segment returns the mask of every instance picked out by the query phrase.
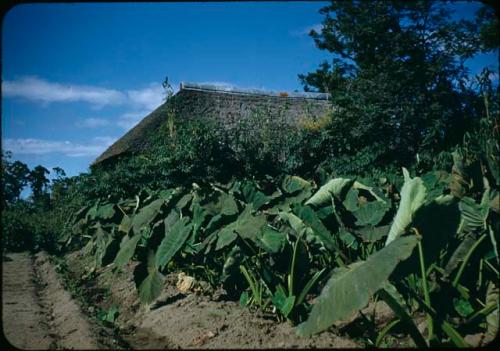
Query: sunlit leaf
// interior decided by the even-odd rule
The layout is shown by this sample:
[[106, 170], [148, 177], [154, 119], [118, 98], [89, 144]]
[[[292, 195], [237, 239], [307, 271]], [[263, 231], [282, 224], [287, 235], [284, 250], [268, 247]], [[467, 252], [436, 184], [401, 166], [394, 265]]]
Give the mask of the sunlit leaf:
[[155, 258], [155, 262], [156, 266], [163, 269], [179, 250], [187, 239], [188, 238], [193, 226], [188, 217], [185, 217], [176, 222], [169, 231], [165, 233], [165, 236], [157, 250]]
[[139, 234], [141, 229], [146, 226], [150, 224], [157, 216], [161, 211], [162, 206], [164, 205], [165, 201], [164, 199], [157, 199], [141, 209], [133, 218], [132, 223], [133, 230], [135, 234]]
[[334, 322], [349, 319], [352, 315], [366, 306], [371, 296], [383, 286], [400, 261], [404, 260], [409, 257], [417, 244], [418, 240], [417, 236], [408, 236], [398, 238], [384, 248], [372, 255], [365, 261], [356, 262], [346, 267], [336, 269], [319, 296], [306, 322], [299, 325], [297, 331], [299, 335], [306, 336], [314, 334], [324, 330], [331, 326]]
[[341, 178], [336, 178], [331, 180], [320, 188], [305, 204], [314, 206], [319, 207], [325, 204], [331, 203], [331, 197], [333, 196], [340, 197], [344, 189], [348, 188], [353, 185], [354, 180]]
[[404, 167], [403, 169], [404, 181], [400, 196], [401, 196], [400, 204], [387, 238], [385, 245], [387, 245], [405, 232], [406, 229], [411, 223], [417, 210], [424, 204], [426, 195], [426, 189], [420, 177], [410, 178], [409, 173]]
[[113, 262], [118, 266], [122, 266], [127, 264], [133, 256], [135, 252], [138, 243], [141, 238], [141, 234], [137, 234], [130, 238], [127, 234], [123, 238], [120, 247], [120, 249]]

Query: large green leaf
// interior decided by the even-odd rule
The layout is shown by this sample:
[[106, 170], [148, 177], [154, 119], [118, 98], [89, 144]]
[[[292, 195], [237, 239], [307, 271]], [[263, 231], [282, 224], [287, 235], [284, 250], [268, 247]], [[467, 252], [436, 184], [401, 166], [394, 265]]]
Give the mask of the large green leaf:
[[372, 295], [384, 286], [389, 277], [400, 261], [407, 259], [415, 248], [419, 239], [415, 236], [399, 237], [381, 250], [372, 255], [365, 261], [356, 262], [346, 267], [336, 269], [319, 296], [307, 321], [296, 327], [299, 335], [306, 336], [314, 334], [324, 330], [331, 326], [334, 322], [348, 319], [355, 313], [365, 307]]
[[218, 238], [218, 230], [225, 222], [225, 220], [229, 217], [218, 214], [210, 219], [209, 223], [207, 225], [204, 230], [205, 238], [202, 243], [198, 246], [198, 250], [203, 250], [204, 248], [207, 255], [211, 248], [211, 244]]
[[95, 204], [91, 207], [88, 210], [85, 216], [85, 218], [93, 220], [96, 218], [97, 211], [99, 206], [99, 200], [97, 200]]
[[358, 229], [355, 230], [355, 233], [359, 236], [360, 236], [363, 241], [369, 242], [373, 242], [377, 241], [381, 239], [388, 234], [388, 233], [390, 229], [390, 225], [385, 225], [387, 226], [382, 226], [376, 227], [368, 226]]
[[157, 199], [152, 202], [143, 208], [133, 217], [132, 224], [133, 230], [135, 234], [139, 234], [141, 229], [145, 226], [149, 225], [157, 216], [161, 211], [162, 206], [164, 205], [165, 201], [164, 199]]
[[271, 214], [280, 214], [278, 213], [289, 211], [292, 205], [301, 203], [305, 200], [310, 197], [312, 188], [309, 187], [303, 190], [296, 192], [292, 194], [284, 193], [272, 199], [271, 203], [273, 206], [265, 211], [266, 213]]
[[421, 178], [427, 191], [426, 198], [426, 203], [430, 203], [437, 197], [442, 195], [444, 191], [448, 188], [449, 184], [449, 180], [445, 178], [452, 178], [449, 176], [447, 177], [446, 172], [434, 171], [433, 172], [429, 172], [421, 176]]
[[278, 289], [272, 297], [271, 300], [274, 306], [282, 313], [285, 318], [287, 318], [290, 313], [293, 309], [296, 297], [292, 295], [293, 296], [288, 296], [285, 294], [283, 289]]
[[147, 277], [143, 280], [138, 289], [141, 302], [145, 304], [150, 304], [160, 295], [163, 288], [164, 281], [164, 277], [159, 271], [154, 271], [149, 273]]
[[352, 247], [357, 250], [358, 245], [356, 239], [357, 238], [353, 235], [348, 231], [347, 231], [345, 227], [341, 227], [340, 226], [338, 235], [342, 242], [348, 247]]
[[216, 250], [219, 250], [227, 246], [233, 242], [237, 237], [238, 236], [235, 231], [236, 227], [236, 222], [233, 222], [220, 230], [217, 236], [217, 239]]
[[426, 189], [422, 181], [419, 177], [411, 178], [410, 179], [409, 172], [403, 167], [404, 183], [400, 194], [401, 198], [399, 207], [385, 243], [386, 247], [391, 242], [404, 233], [406, 229], [412, 222], [415, 212], [424, 204], [426, 196]]
[[372, 202], [368, 202], [362, 205], [355, 211], [353, 213], [357, 220], [355, 224], [359, 226], [364, 226], [368, 225], [375, 226], [381, 221], [385, 214], [389, 209], [389, 207], [387, 203], [380, 201], [374, 201]]
[[95, 217], [97, 219], [109, 219], [113, 218], [116, 212], [114, 208], [114, 204], [108, 204], [100, 206], [99, 206], [96, 212]]
[[233, 196], [223, 192], [216, 191], [215, 193], [211, 195], [211, 199], [208, 202], [202, 203], [202, 205], [206, 211], [210, 214], [214, 216], [218, 214], [227, 215], [229, 216], [238, 213], [238, 207], [236, 202]]
[[305, 204], [308, 205], [312, 205], [318, 207], [331, 202], [331, 197], [333, 196], [340, 197], [344, 189], [348, 188], [353, 185], [354, 180], [341, 178], [336, 178], [331, 180], [320, 188]]
[[304, 237], [308, 244], [321, 245], [321, 239], [315, 234], [314, 230], [301, 219], [294, 214], [290, 212], [280, 212], [279, 217], [287, 222], [294, 231], [298, 237]]
[[238, 235], [245, 239], [251, 240], [255, 242], [258, 241], [257, 236], [263, 226], [267, 223], [265, 215], [252, 215], [252, 205], [247, 205], [244, 211], [239, 216], [235, 222], [233, 222], [221, 229], [218, 235], [218, 239], [216, 247], [216, 251], [230, 244], [236, 239], [236, 235]]
[[200, 203], [194, 203], [192, 208], [193, 214], [192, 218], [193, 228], [192, 234], [187, 241], [189, 245], [193, 245], [197, 240], [201, 227], [205, 220], [208, 214], [207, 213], [199, 204]]
[[477, 230], [485, 230], [487, 226], [487, 220], [489, 213], [489, 188], [483, 194], [482, 199], [480, 204], [477, 204], [472, 198], [468, 197], [463, 197], [458, 205], [461, 213], [461, 217], [460, 226], [458, 230], [459, 234], [462, 235], [468, 233], [472, 233]]
[[191, 201], [193, 199], [193, 195], [189, 193], [188, 193], [184, 195], [177, 201], [177, 202], [175, 206], [176, 209], [181, 210], [187, 206]]
[[347, 193], [345, 198], [343, 202], [342, 202], [344, 206], [347, 211], [353, 212], [359, 209], [359, 199], [358, 201], [359, 194], [359, 190], [357, 189], [351, 188]]
[[270, 253], [276, 253], [280, 251], [286, 241], [286, 234], [275, 230], [266, 225], [262, 229], [257, 235], [255, 241], [256, 245]]
[[137, 234], [130, 238], [127, 234], [124, 236], [121, 243], [119, 251], [114, 260], [114, 263], [118, 266], [122, 266], [127, 264], [133, 256], [135, 252], [138, 243], [141, 238], [141, 234]]
[[125, 214], [124, 214], [120, 223], [118, 226], [118, 230], [126, 234], [128, 234], [130, 231], [132, 227], [132, 218], [129, 216]]
[[311, 227], [315, 235], [316, 235], [326, 248], [333, 251], [337, 247], [334, 239], [329, 231], [317, 216], [313, 209], [306, 205], [296, 204], [293, 208], [293, 213], [302, 220], [307, 226]]
[[487, 326], [485, 338], [484, 343], [486, 344], [494, 340], [498, 336], [499, 324], [499, 306], [500, 308], [499, 299], [500, 295], [499, 293], [499, 286], [492, 281], [488, 282], [486, 298], [486, 305], [495, 304], [496, 302], [496, 308], [490, 313], [486, 317], [486, 322]]
[[468, 251], [469, 251], [476, 241], [476, 238], [471, 235], [466, 235], [463, 239], [459, 245], [455, 250], [452, 255], [445, 267], [445, 273], [449, 276], [459, 264], [463, 261], [466, 256]]
[[112, 235], [107, 232], [103, 229], [99, 223], [97, 225], [95, 237], [95, 244], [96, 252], [95, 250], [96, 265], [100, 267], [103, 263], [103, 259], [105, 256], [107, 251], [113, 240]]
[[165, 231], [166, 232], [170, 231], [173, 226], [177, 223], [180, 217], [179, 213], [175, 210], [171, 210], [173, 211], [170, 211], [166, 218], [164, 219]]
[[213, 233], [218, 229], [224, 224], [224, 221], [227, 217], [220, 214], [217, 215], [212, 217], [206, 226], [205, 230], [205, 234], [207, 235]]
[[252, 214], [253, 207], [248, 205], [242, 213], [241, 213], [236, 222], [236, 226], [235, 230], [242, 238], [247, 239], [254, 241], [257, 235], [261, 230], [261, 229], [267, 222], [265, 215], [256, 215]]
[[387, 200], [384, 196], [379, 189], [365, 185], [355, 180], [351, 188], [355, 189], [362, 190], [369, 193], [370, 195], [374, 197], [376, 201], [387, 202]]
[[141, 302], [145, 304], [149, 304], [153, 302], [161, 293], [163, 289], [164, 285], [164, 276], [158, 271], [157, 267], [154, 262], [155, 258], [154, 253], [150, 250], [148, 253], [147, 264], [147, 268], [148, 274], [144, 280], [140, 284], [138, 288], [139, 295]]
[[88, 223], [86, 218], [83, 218], [79, 220], [71, 227], [71, 233], [74, 235], [82, 235], [88, 226]]
[[252, 184], [246, 181], [241, 188], [241, 192], [246, 202], [252, 204], [254, 209], [257, 210], [265, 204], [269, 202], [272, 199], [270, 198], [260, 191]]
[[193, 227], [192, 222], [191, 224], [188, 217], [184, 217], [178, 221], [169, 231], [165, 233], [165, 236], [157, 250], [155, 258], [155, 262], [156, 266], [161, 268], [165, 267], [182, 246], [189, 236]]
[[221, 279], [222, 281], [226, 281], [233, 276], [239, 272], [239, 266], [243, 257], [240, 247], [236, 244], [229, 253], [223, 266], [222, 274]]
[[311, 183], [297, 176], [286, 176], [283, 180], [282, 184], [282, 188], [286, 193], [291, 194], [304, 190], [311, 187]]
[[166, 201], [170, 201], [174, 195], [176, 195], [179, 191], [178, 187], [177, 189], [170, 189], [162, 190], [157, 193], [158, 198], [164, 199]]
[[310, 227], [305, 224], [303, 220], [298, 217], [294, 214], [290, 212], [280, 212], [279, 217], [286, 221], [295, 232], [297, 236], [301, 236], [305, 234], [313, 235], [313, 231]]

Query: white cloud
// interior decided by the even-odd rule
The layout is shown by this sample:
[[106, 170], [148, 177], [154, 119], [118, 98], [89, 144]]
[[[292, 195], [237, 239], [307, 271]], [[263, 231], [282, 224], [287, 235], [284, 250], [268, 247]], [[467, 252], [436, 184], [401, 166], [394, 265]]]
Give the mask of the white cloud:
[[163, 88], [161, 85], [152, 83], [146, 88], [138, 90], [128, 90], [126, 93], [129, 103], [135, 107], [144, 108], [149, 110], [153, 110], [161, 104], [163, 100], [164, 94]]
[[99, 87], [76, 85], [67, 85], [49, 82], [35, 77], [25, 77], [18, 80], [2, 82], [2, 88], [3, 94], [7, 97], [17, 97], [29, 100], [47, 103], [56, 102], [86, 102], [99, 107], [106, 105], [111, 105], [122, 104], [124, 101], [124, 94], [114, 89], [107, 89]]
[[163, 89], [160, 84], [151, 83], [147, 87], [142, 89], [121, 91], [114, 89], [109, 89], [95, 86], [66, 84], [52, 82], [36, 77], [25, 77], [15, 80], [2, 82], [2, 93], [6, 97], [20, 98], [36, 102], [48, 103], [67, 102], [83, 102], [88, 103], [95, 108], [101, 108], [104, 106], [110, 106], [127, 105], [135, 108], [152, 110], [162, 103], [163, 95]]
[[116, 141], [116, 138], [106, 136], [104, 137], [95, 137], [85, 144], [81, 144], [68, 141], [63, 141], [39, 139], [33, 139], [29, 138], [25, 139], [5, 139], [3, 146], [4, 150], [9, 150], [16, 154], [40, 155], [53, 153], [71, 157], [97, 156], [103, 152], [109, 146]]
[[108, 126], [110, 125], [110, 121], [105, 119], [99, 118], [87, 118], [82, 120], [75, 123], [76, 126], [82, 128], [96, 128]]
[[95, 118], [87, 118], [80, 120], [75, 123], [75, 126], [79, 128], [88, 128], [93, 129], [102, 127], [117, 126], [125, 130], [128, 130], [132, 128], [151, 112], [150, 110], [143, 110], [141, 111], [133, 111], [124, 113], [113, 119]]

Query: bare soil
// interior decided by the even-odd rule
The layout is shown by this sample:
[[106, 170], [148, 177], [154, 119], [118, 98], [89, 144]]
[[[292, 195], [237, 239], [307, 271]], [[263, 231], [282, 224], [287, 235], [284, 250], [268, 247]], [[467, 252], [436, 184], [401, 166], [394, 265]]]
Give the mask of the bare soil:
[[[132, 263], [119, 272], [108, 267], [97, 270], [92, 286], [87, 286], [90, 296], [95, 296], [96, 289], [107, 292], [108, 298], [99, 304], [104, 309], [116, 304], [120, 306], [120, 314], [116, 321], [121, 337], [134, 349], [184, 348], [203, 349], [226, 349], [242, 348], [251, 349], [274, 348], [355, 348], [361, 346], [345, 335], [339, 335], [338, 331], [329, 330], [309, 338], [297, 337], [293, 326], [287, 322], [278, 322], [275, 317], [271, 318], [245, 308], [241, 307], [237, 301], [227, 301], [214, 295], [206, 295], [190, 291], [181, 292], [176, 286], [177, 274], [167, 275], [167, 283], [161, 296], [151, 306], [142, 306], [139, 301], [133, 278], [134, 263]], [[79, 251], [66, 256], [66, 261], [76, 277], [81, 276], [85, 266], [91, 265]]]
[[[182, 292], [176, 288], [176, 274], [166, 276], [170, 283], [156, 302], [149, 306], [140, 305], [133, 279], [133, 264], [118, 272], [110, 267], [99, 269], [91, 279], [83, 276], [88, 259], [78, 251], [66, 256], [65, 261], [70, 272], [64, 278], [56, 272], [55, 266], [46, 254], [41, 253], [33, 257], [26, 253], [11, 253], [3, 260], [2, 323], [4, 335], [9, 343], [19, 349], [164, 349], [191, 348], [195, 349], [260, 348], [354, 348], [360, 346], [347, 336], [330, 330], [310, 338], [301, 338], [296, 335], [292, 325], [241, 307], [238, 302], [228, 301], [215, 297], [189, 291]], [[119, 316], [111, 327], [106, 327], [97, 322], [96, 315], [99, 310], [107, 311], [113, 305], [119, 307]], [[69, 280], [73, 285], [70, 290], [78, 289], [81, 294], [66, 290]]]
[[55, 340], [49, 330], [46, 316], [42, 307], [40, 298], [37, 293], [35, 277], [35, 273], [33, 269], [31, 257], [25, 253], [17, 253], [15, 254], [10, 254], [3, 259], [2, 286], [2, 322], [3, 334], [9, 343], [19, 349], [48, 349], [54, 345]]
[[61, 285], [52, 265], [45, 254], [40, 254], [34, 257], [27, 253], [13, 253], [8, 255], [3, 259], [2, 290], [2, 324], [4, 336], [11, 345], [20, 349], [97, 349], [102, 347], [95, 335], [90, 324], [68, 292]]

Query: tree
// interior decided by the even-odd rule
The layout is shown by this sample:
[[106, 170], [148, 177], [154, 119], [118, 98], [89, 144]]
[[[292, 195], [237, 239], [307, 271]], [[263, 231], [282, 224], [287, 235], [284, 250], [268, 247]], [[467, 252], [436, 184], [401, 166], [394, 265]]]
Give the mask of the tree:
[[27, 165], [19, 161], [11, 162], [12, 153], [8, 151], [6, 153], [2, 152], [2, 173], [4, 206], [8, 203], [13, 203], [18, 200], [22, 191], [28, 182], [29, 169]]
[[49, 183], [49, 179], [45, 176], [50, 173], [44, 166], [38, 165], [30, 172], [29, 177], [29, 181], [33, 195], [33, 201], [37, 202], [45, 198], [48, 193], [47, 190], [47, 186]]
[[51, 168], [56, 176], [52, 181], [51, 188], [51, 196], [53, 201], [56, 202], [58, 201], [66, 195], [69, 187], [70, 179], [67, 178], [65, 172], [62, 168], [58, 167]]
[[498, 50], [500, 43], [499, 12], [498, 7], [494, 8], [494, 2], [490, 0], [486, 1], [484, 0], [482, 1], [485, 5], [480, 8], [477, 14], [476, 23], [479, 27], [479, 32], [481, 44], [481, 51], [486, 52], [491, 51]]
[[452, 20], [450, 6], [440, 1], [332, 1], [331, 5], [321, 8], [320, 13], [324, 15], [321, 32], [311, 31], [311, 35], [319, 49], [332, 52], [332, 62], [323, 62], [317, 71], [298, 76], [306, 91], [315, 90], [332, 93], [332, 103], [337, 107], [328, 130], [329, 138], [321, 145], [321, 149], [329, 149], [333, 160], [329, 168], [355, 172], [360, 172], [387, 165], [408, 166], [415, 162], [417, 153], [423, 159], [451, 147], [461, 141], [465, 131], [471, 128], [481, 113], [481, 101], [470, 84], [464, 62], [479, 51], [478, 27], [475, 22], [463, 20], [457, 21]]

